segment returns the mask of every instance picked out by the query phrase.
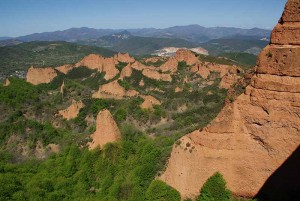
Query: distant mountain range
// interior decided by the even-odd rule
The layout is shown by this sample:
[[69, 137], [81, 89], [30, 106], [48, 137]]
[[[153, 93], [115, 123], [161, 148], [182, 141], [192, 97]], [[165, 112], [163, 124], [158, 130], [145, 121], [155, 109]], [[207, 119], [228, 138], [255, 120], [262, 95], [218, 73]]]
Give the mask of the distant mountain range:
[[0, 41], [3, 40], [7, 40], [12, 38], [13, 37], [2, 36], [4, 37], [0, 37]]
[[16, 38], [0, 37], [0, 46], [10, 46], [19, 44], [24, 42], [39, 41], [64, 41], [99, 47], [104, 47], [114, 51], [127, 52], [131, 54], [138, 55], [151, 54], [156, 50], [166, 47], [182, 47], [191, 48], [201, 46], [208, 50], [210, 54], [217, 55], [226, 52], [245, 52], [253, 54], [257, 54], [268, 42], [270, 34], [270, 30], [256, 28], [250, 29], [246, 29], [227, 27], [218, 27], [208, 28], [197, 25], [189, 25], [187, 26], [178, 26], [162, 29], [151, 28], [133, 29], [97, 29], [84, 27], [80, 28], [73, 28], [61, 31], [38, 33], [17, 37]]
[[[128, 32], [135, 36], [145, 37], [168, 38], [179, 38], [194, 42], [206, 42], [213, 39], [217, 39], [227, 37], [238, 35], [247, 36], [266, 37], [268, 38], [270, 34], [270, 30], [256, 28], [250, 29], [245, 29], [229, 27], [215, 27], [209, 28], [203, 27], [199, 25], [188, 25], [186, 26], [176, 26], [168, 28], [161, 29], [151, 28], [131, 29], [127, 29]], [[91, 28], [84, 27], [80, 28], [73, 28], [61, 31], [48, 32], [29, 34], [31, 35], [22, 36], [14, 38], [14, 40], [19, 40], [23, 42], [36, 41], [64, 41], [73, 42], [79, 40], [98, 38], [104, 36], [120, 32], [125, 31], [125, 29], [97, 29]]]

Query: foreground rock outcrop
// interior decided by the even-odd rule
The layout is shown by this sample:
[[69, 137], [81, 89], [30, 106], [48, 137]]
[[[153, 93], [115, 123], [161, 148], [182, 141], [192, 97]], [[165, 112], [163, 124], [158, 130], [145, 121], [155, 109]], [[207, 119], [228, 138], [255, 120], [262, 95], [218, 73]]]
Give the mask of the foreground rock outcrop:
[[115, 142], [121, 139], [121, 134], [119, 129], [111, 114], [108, 110], [103, 110], [98, 113], [96, 123], [96, 131], [92, 134], [90, 136], [92, 140], [92, 142], [88, 143], [89, 148], [92, 149], [97, 148], [95, 147], [100, 146], [102, 149], [104, 145], [108, 143]]
[[[271, 44], [262, 51], [257, 62], [256, 73], [251, 80], [251, 84], [246, 88], [246, 92], [238, 97], [232, 104], [227, 104], [216, 118], [204, 130], [197, 130], [183, 137], [175, 144], [166, 170], [159, 178], [178, 190], [183, 197], [195, 197], [207, 179], [218, 171], [224, 176], [229, 188], [236, 195], [253, 197], [257, 194], [267, 180], [289, 157], [299, 146], [300, 142], [300, 47], [300, 16], [300, 0], [288, 0], [283, 16], [272, 32]], [[281, 188], [274, 190], [280, 192]], [[293, 179], [293, 174], [288, 176]], [[287, 189], [291, 191], [298, 189]]]
[[28, 70], [26, 77], [26, 81], [34, 85], [36, 85], [44, 83], [48, 83], [52, 81], [57, 75], [57, 73], [54, 69], [49, 67], [47, 68], [34, 68], [32, 65]]

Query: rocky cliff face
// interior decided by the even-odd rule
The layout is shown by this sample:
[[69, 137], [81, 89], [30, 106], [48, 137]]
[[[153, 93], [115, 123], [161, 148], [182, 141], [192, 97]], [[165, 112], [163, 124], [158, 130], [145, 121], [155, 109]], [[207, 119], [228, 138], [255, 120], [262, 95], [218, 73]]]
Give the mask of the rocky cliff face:
[[119, 140], [121, 138], [121, 134], [119, 129], [111, 114], [108, 110], [103, 110], [98, 113], [96, 123], [96, 130], [90, 137], [92, 138], [92, 142], [88, 144], [90, 149], [92, 149], [98, 146], [101, 148], [106, 144], [111, 142], [115, 142]]
[[300, 0], [288, 0], [283, 16], [272, 32], [271, 44], [262, 51], [257, 62], [256, 73], [251, 80], [251, 84], [246, 88], [246, 92], [238, 97], [232, 104], [227, 104], [218, 116], [202, 131], [197, 130], [181, 138], [174, 146], [166, 171], [160, 178], [164, 181], [178, 190], [185, 197], [193, 197], [197, 195], [204, 182], [217, 171], [223, 174], [229, 187], [235, 194], [243, 196], [255, 196], [266, 181], [285, 161], [297, 148], [300, 143], [300, 59], [300, 15]]
[[104, 58], [100, 55], [95, 54], [91, 54], [87, 56], [82, 59], [82, 60], [75, 64], [75, 68], [76, 67], [84, 66], [91, 69], [100, 69], [98, 68], [102, 69], [103, 62]]
[[100, 72], [105, 72], [105, 74], [104, 78], [107, 80], [111, 79], [116, 76], [119, 72], [119, 71], [115, 66], [115, 61], [113, 57], [109, 58], [105, 58], [100, 55], [92, 54], [90, 54], [82, 59], [82, 60], [75, 64], [75, 67], [84, 66], [91, 69], [96, 69]]
[[52, 81], [57, 75], [57, 72], [52, 68], [34, 68], [33, 66], [31, 67], [30, 67], [27, 73], [26, 77], [26, 81], [32, 84], [37, 85], [43, 83], [48, 83]]

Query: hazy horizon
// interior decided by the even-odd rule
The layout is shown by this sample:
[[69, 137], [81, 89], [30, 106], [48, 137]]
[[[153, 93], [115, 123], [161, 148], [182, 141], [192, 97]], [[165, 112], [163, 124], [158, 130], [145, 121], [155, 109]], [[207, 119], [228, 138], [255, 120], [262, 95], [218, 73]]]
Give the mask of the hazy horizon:
[[14, 36], [0, 35], [0, 37], [7, 37], [14, 38], [28, 35], [35, 34], [46, 33], [50, 32], [49, 33], [53, 32], [62, 31], [73, 29], [87, 28], [91, 29], [104, 30], [109, 30], [124, 31], [138, 29], [164, 29], [179, 26], [187, 26], [196, 25], [201, 26], [207, 28], [216, 28], [220, 27], [225, 28], [235, 28], [248, 29], [252, 29], [256, 28], [268, 30], [272, 31], [272, 29], [264, 28], [255, 27], [245, 28], [241, 27], [223, 26], [207, 27], [197, 24], [188, 24], [186, 25], [176, 25], [168, 27], [156, 28], [158, 27], [149, 27], [131, 28], [103, 28], [87, 27], [81, 26], [83, 27], [72, 27], [60, 30], [56, 30], [44, 31], [31, 33], [23, 35]]
[[76, 0], [72, 1], [64, 0], [46, 0], [42, 1], [34, 0], [2, 0], [0, 3], [0, 21], [2, 28], [0, 31], [0, 36], [15, 37], [36, 33], [60, 31], [72, 28], [76, 28], [85, 27], [97, 29], [117, 29], [166, 28], [176, 26], [183, 26], [195, 24], [206, 27], [231, 27], [249, 29], [253, 28], [270, 29], [276, 24], [282, 12], [286, 0], [267, 0], [263, 1], [259, 0], [235, 0], [221, 1], [223, 0], [200, 1], [192, 0], [185, 2], [178, 0], [169, 0], [161, 1], [155, 0], [150, 2], [133, 0], [118, 0], [112, 1], [104, 0], [100, 1], [94, 0]]

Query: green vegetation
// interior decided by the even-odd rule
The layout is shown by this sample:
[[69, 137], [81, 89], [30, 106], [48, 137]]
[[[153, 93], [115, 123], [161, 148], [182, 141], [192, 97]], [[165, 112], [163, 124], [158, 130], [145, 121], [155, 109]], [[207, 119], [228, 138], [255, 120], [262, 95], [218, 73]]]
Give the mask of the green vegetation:
[[[155, 179], [164, 169], [173, 144], [183, 135], [193, 130], [203, 128], [216, 116], [223, 106], [227, 91], [218, 87], [220, 79], [218, 74], [213, 74], [206, 80], [189, 70], [192, 67], [181, 61], [178, 66], [179, 71], [172, 76], [173, 82], [167, 82], [155, 80], [145, 77], [140, 71], [134, 70], [131, 76], [117, 82], [126, 89], [135, 89], [142, 95], [151, 95], [160, 101], [162, 105], [154, 105], [152, 109], [143, 109], [139, 106], [145, 101], [140, 97], [135, 97], [120, 99], [95, 99], [90, 97], [92, 93], [108, 81], [103, 78], [105, 74], [83, 67], [75, 68], [65, 75], [61, 73], [50, 83], [34, 86], [21, 79], [11, 77], [9, 86], [0, 86], [0, 110], [4, 112], [0, 113], [0, 182], [8, 185], [0, 185], [0, 200], [123, 200], [141, 201], [150, 200], [181, 200], [178, 192], [166, 184]], [[109, 109], [122, 133], [122, 139], [116, 143], [108, 144], [102, 149], [88, 150], [87, 142], [91, 140], [88, 136], [95, 131], [95, 120], [100, 110]], [[85, 106], [80, 110], [76, 118], [67, 121], [58, 115], [58, 111], [67, 108], [74, 100], [83, 102]], [[55, 154], [50, 151], [50, 144], [55, 144], [59, 146], [60, 152]], [[116, 67], [120, 70], [125, 67], [127, 63], [119, 63]], [[64, 81], [63, 95], [59, 89]], [[175, 92], [176, 87], [183, 88], [181, 92]], [[216, 191], [212, 191], [213, 196], [219, 196]], [[143, 78], [144, 86], [138, 86]], [[212, 57], [204, 57], [209, 60], [214, 61]]]
[[160, 67], [164, 62], [165, 64], [165, 61], [161, 59], [159, 60], [158, 60], [155, 62], [147, 62], [149, 63], [141, 62], [142, 63], [143, 63], [147, 65], [158, 67]]
[[106, 47], [114, 51], [123, 52], [127, 52], [133, 55], [147, 55], [151, 54], [156, 50], [166, 47], [186, 47], [190, 48], [195, 47], [199, 44], [182, 39], [172, 38], [162, 38], [144, 37], [132, 36], [126, 39], [122, 39], [118, 40], [119, 39], [112, 38], [109, 36], [105, 36], [97, 40], [89, 41], [91, 40], [83, 40], [78, 43], [94, 46], [101, 47]]
[[[148, 138], [142, 133], [134, 129], [132, 126], [126, 125], [121, 127], [122, 135], [122, 140], [116, 144], [107, 144], [103, 150], [96, 149], [92, 151], [85, 149], [79, 149], [77, 145], [69, 145], [61, 153], [53, 155], [44, 162], [30, 161], [20, 164], [9, 164], [6, 156], [1, 154], [0, 169], [0, 181], [6, 185], [0, 185], [0, 199], [3, 200], [127, 200], [137, 201], [142, 200], [181, 200], [177, 191], [159, 181], [153, 180], [158, 171], [162, 169], [170, 151], [173, 141], [172, 139], [162, 136], [153, 140]], [[154, 192], [158, 194], [153, 195]]]
[[242, 52], [249, 53], [257, 55], [264, 47], [268, 45], [268, 43], [270, 42], [257, 39], [242, 39], [236, 38], [238, 39], [231, 38], [229, 39], [223, 38], [219, 39], [215, 39], [208, 42], [202, 44], [202, 47], [207, 50], [208, 50], [210, 55], [212, 55], [216, 56], [220, 54], [231, 52]]
[[38, 98], [40, 91], [40, 90], [32, 85], [28, 83], [23, 80], [11, 77], [10, 80], [11, 83], [9, 87], [6, 87], [2, 85], [0, 85], [0, 103], [4, 103], [9, 105], [12, 107], [19, 108], [21, 104], [32, 104], [40, 99]]
[[230, 53], [225, 53], [218, 55], [221, 57], [225, 57], [232, 60], [233, 61], [237, 62], [238, 65], [244, 67], [252, 67], [256, 65], [257, 56], [252, 54], [246, 53], [237, 52], [234, 52]]
[[96, 70], [92, 70], [85, 67], [76, 67], [78, 68], [73, 68], [72, 70], [67, 73], [66, 78], [73, 79], [81, 79], [87, 77], [89, 77], [93, 74], [91, 73], [95, 73], [97, 72]]
[[221, 174], [217, 172], [218, 173], [216, 173], [208, 179], [201, 189], [200, 194], [200, 195], [197, 199], [197, 201], [229, 201], [230, 199], [231, 194], [229, 190], [226, 187], [226, 183]]
[[224, 65], [237, 65], [239, 64], [235, 61], [231, 61], [233, 60], [223, 57], [217, 57], [206, 55], [199, 55], [199, 60], [202, 62], [207, 62], [219, 64]]
[[31, 42], [19, 44], [14, 46], [0, 47], [0, 68], [1, 76], [7, 76], [11, 74], [14, 74], [16, 70], [22, 71], [26, 71], [32, 65], [36, 67], [45, 67], [43, 66], [52, 67], [59, 66], [65, 64], [71, 64], [77, 62], [85, 56], [92, 53], [100, 54], [104, 56], [113, 56], [115, 52], [103, 48], [97, 47], [92, 47], [75, 44], [74, 43], [62, 42], [52, 41], [54, 42]]
[[180, 201], [180, 196], [179, 192], [174, 189], [163, 182], [158, 180], [153, 180], [150, 185], [146, 192], [146, 200], [149, 201]]

